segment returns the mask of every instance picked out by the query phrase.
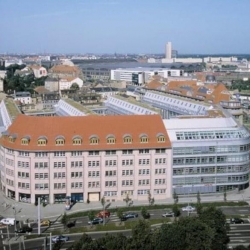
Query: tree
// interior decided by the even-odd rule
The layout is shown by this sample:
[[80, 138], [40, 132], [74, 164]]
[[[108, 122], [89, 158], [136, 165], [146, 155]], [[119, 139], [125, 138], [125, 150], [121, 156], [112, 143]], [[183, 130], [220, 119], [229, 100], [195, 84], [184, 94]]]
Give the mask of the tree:
[[172, 212], [174, 213], [174, 217], [176, 218], [180, 216], [181, 212], [180, 214], [180, 210], [177, 204], [178, 203], [174, 203], [173, 207], [172, 208]]
[[174, 189], [173, 198], [175, 203], [177, 204], [178, 202], [178, 196], [175, 190]]
[[80, 89], [78, 84], [77, 83], [73, 83], [70, 88], [70, 90], [75, 90], [76, 91]]
[[102, 205], [104, 211], [104, 208], [106, 201], [104, 196], [103, 196], [100, 201]]
[[154, 204], [155, 201], [151, 194], [150, 190], [148, 194], [148, 198], [149, 204], [150, 206]]
[[129, 205], [132, 199], [130, 198], [128, 192], [126, 195], [126, 198], [122, 199], [126, 202], [126, 206], [130, 206]]
[[74, 244], [69, 248], [66, 250], [78, 250], [87, 249], [87, 246], [91, 244], [93, 242], [92, 238], [88, 235], [84, 233], [78, 241], [74, 242]]
[[117, 212], [117, 216], [120, 220], [121, 222], [124, 215], [123, 214], [124, 212], [122, 208], [118, 208], [116, 214]]
[[147, 207], [142, 207], [141, 212], [142, 217], [145, 219], [149, 219], [150, 217], [150, 215], [146, 208]]
[[227, 193], [225, 188], [224, 190], [224, 195], [223, 193], [224, 198], [224, 202], [227, 202]]
[[213, 206], [205, 208], [204, 208], [199, 215], [199, 219], [207, 225], [214, 230], [214, 238], [212, 243], [211, 250], [216, 250], [218, 249], [222, 250], [227, 249], [227, 245], [229, 242], [229, 238], [227, 235], [228, 230], [229, 232], [229, 228], [226, 222], [226, 217], [221, 210]]
[[197, 195], [197, 204], [200, 204], [201, 202], [200, 192], [198, 190]]
[[65, 229], [67, 224], [69, 220], [69, 218], [67, 214], [66, 213], [65, 211], [61, 219], [61, 223], [64, 225], [64, 229]]
[[88, 213], [88, 215], [89, 221], [93, 221], [94, 217], [95, 219], [95, 214], [93, 210], [90, 210]]

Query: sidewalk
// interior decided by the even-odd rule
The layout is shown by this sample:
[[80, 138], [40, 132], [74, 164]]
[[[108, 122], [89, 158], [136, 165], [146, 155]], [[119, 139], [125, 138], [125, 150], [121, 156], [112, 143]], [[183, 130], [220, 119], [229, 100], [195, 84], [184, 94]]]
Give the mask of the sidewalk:
[[[9, 217], [14, 218], [14, 214], [15, 210], [16, 210], [16, 216], [17, 220], [27, 220], [25, 219], [35, 220], [37, 219], [38, 207], [33, 204], [22, 203], [15, 202], [14, 200], [4, 197], [2, 192], [0, 192], [0, 215], [4, 217]], [[41, 206], [41, 218], [56, 218], [65, 212], [65, 204], [52, 204], [45, 207]], [[90, 202], [89, 204], [85, 203], [77, 203], [66, 213], [70, 214], [82, 211], [86, 211], [94, 209], [102, 209], [101, 202]], [[250, 188], [239, 192], [235, 191], [229, 192], [227, 194], [227, 201], [247, 201], [250, 205]], [[207, 194], [205, 195], [201, 195], [201, 202], [205, 202], [224, 201], [224, 194]], [[185, 196], [179, 196], [179, 203], [197, 202], [196, 195]], [[155, 201], [155, 204], [173, 204], [174, 202], [172, 198], [163, 200]], [[119, 201], [115, 202], [112, 202], [110, 207], [113, 208], [118, 207], [122, 207], [126, 205], [124, 201]], [[148, 205], [148, 201], [146, 200], [144, 201], [133, 201], [133, 206]], [[13, 209], [13, 205], [16, 209]], [[6, 204], [8, 205], [6, 208]]]

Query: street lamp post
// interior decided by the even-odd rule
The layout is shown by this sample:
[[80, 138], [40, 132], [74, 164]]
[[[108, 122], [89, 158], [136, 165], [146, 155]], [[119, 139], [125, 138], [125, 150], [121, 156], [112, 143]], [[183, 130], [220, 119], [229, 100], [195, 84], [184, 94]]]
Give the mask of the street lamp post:
[[16, 207], [14, 204], [12, 207], [14, 214], [14, 219], [15, 219], [14, 223], [15, 231], [17, 230], [16, 225]]

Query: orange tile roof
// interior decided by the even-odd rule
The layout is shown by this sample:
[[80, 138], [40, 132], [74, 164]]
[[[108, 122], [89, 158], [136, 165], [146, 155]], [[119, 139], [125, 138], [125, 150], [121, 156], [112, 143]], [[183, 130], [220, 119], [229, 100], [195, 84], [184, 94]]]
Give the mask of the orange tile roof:
[[[164, 125], [160, 115], [137, 115], [103, 116], [66, 117], [42, 117], [19, 115], [8, 129], [10, 135], [16, 134], [16, 138], [14, 143], [9, 142], [8, 137], [4, 135], [1, 139], [1, 144], [6, 147], [17, 150], [42, 151], [59, 151], [90, 150], [140, 149], [147, 148], [167, 148], [171, 147], [171, 143], [169, 139]], [[83, 141], [82, 145], [72, 145], [72, 138], [77, 135], [81, 136]], [[65, 139], [65, 145], [55, 146], [55, 140], [57, 136], [63, 136]], [[46, 146], [38, 146], [37, 141], [40, 136], [45, 136], [48, 141]], [[89, 140], [92, 135], [97, 135], [100, 141], [98, 145], [90, 145]], [[123, 144], [123, 137], [128, 134], [131, 135], [134, 141], [130, 144]], [[114, 135], [116, 139], [116, 144], [107, 144], [106, 141], [108, 135]], [[140, 143], [139, 139], [141, 134], [147, 134], [149, 141], [148, 143]], [[30, 140], [29, 145], [21, 145], [21, 139], [26, 136], [30, 136]], [[165, 142], [161, 143], [157, 142], [157, 135], [162, 134], [166, 137]]]
[[72, 72], [72, 73], [74, 72], [79, 73], [79, 71], [80, 71], [78, 67], [74, 66], [64, 65], [57, 65], [53, 66], [50, 70], [51, 72], [58, 73]]

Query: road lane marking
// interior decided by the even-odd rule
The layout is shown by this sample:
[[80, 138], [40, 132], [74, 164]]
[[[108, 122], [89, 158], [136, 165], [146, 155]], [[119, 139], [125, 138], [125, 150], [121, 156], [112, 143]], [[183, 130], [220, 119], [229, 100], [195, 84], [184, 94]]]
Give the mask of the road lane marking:
[[242, 242], [242, 243], [247, 241], [245, 240], [234, 240], [230, 239], [230, 242]]
[[240, 212], [249, 212], [249, 210], [237, 210]]

